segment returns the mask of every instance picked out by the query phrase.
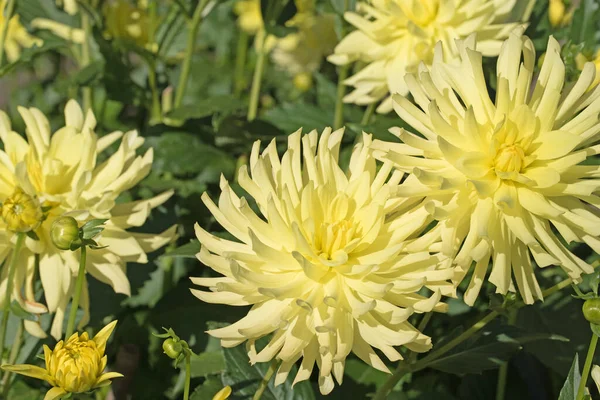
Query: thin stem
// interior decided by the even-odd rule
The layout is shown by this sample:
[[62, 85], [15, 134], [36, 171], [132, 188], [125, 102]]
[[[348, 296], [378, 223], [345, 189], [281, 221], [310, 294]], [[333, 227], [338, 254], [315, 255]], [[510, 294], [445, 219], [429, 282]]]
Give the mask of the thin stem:
[[191, 373], [191, 358], [190, 354], [187, 354], [185, 358], [185, 382], [183, 400], [188, 400], [189, 398], [190, 387]]
[[[344, 83], [348, 75], [350, 66], [347, 64], [338, 68], [338, 77], [337, 90], [335, 110], [334, 119], [334, 129], [340, 129], [344, 124], [344, 114], [343, 116], [344, 106], [343, 99], [345, 95], [346, 89]], [[344, 37], [346, 34], [346, 25], [342, 20], [342, 28], [341, 37]], [[344, 12], [349, 9], [349, 0], [344, 0]]]
[[182, 102], [187, 84], [191, 66], [192, 57], [195, 47], [196, 36], [202, 19], [202, 14], [209, 1], [207, 0], [201, 0], [198, 4], [194, 12], [192, 19], [188, 23], [188, 31], [185, 56], [177, 88], [177, 91], [174, 104], [174, 108], [178, 108]]
[[[496, 400], [504, 400], [505, 396], [505, 392], [507, 380], [509, 362], [507, 361], [501, 365], [499, 370], [496, 391]], [[508, 325], [515, 325], [518, 313], [518, 308], [514, 308], [509, 310], [508, 319]]]
[[[81, 53], [81, 67], [82, 69], [86, 67], [90, 64], [91, 57], [90, 56], [90, 21], [89, 16], [85, 10], [80, 11], [81, 17], [81, 26], [84, 33], [84, 40], [82, 44]], [[83, 99], [83, 109], [85, 113], [92, 108], [93, 95], [92, 94], [92, 87], [82, 87]]]
[[259, 41], [258, 56], [255, 68], [252, 82], [248, 112], [247, 117], [248, 121], [251, 121], [255, 119], [257, 115], [259, 99], [260, 90], [266, 58], [266, 54], [265, 45], [268, 34], [263, 30], [258, 33], [259, 37]]
[[0, 33], [0, 65], [2, 65], [4, 54], [4, 48], [10, 20], [13, 15], [15, 4], [15, 0], [7, 0], [6, 6], [4, 10], [0, 10], [3, 14], [5, 22]]
[[363, 126], [368, 125], [374, 112], [376, 105], [376, 103], [371, 103], [366, 109], [361, 121], [361, 125]]
[[591, 369], [595, 351], [598, 340], [598, 336], [594, 333], [592, 333], [592, 337], [590, 341], [581, 379], [578, 390], [577, 395], [577, 400], [582, 400], [584, 397], [585, 389], [589, 375]]
[[7, 283], [4, 301], [4, 306], [2, 320], [0, 328], [0, 360], [2, 359], [4, 352], [5, 341], [10, 311], [11, 297], [13, 290], [13, 286], [18, 257], [21, 248], [25, 238], [25, 233], [16, 233], [17, 236], [15, 246], [12, 252], [7, 279]]
[[249, 37], [248, 34], [243, 31], [240, 31], [237, 44], [236, 53], [235, 69], [234, 82], [234, 96], [239, 97], [244, 88], [245, 84], [244, 73], [246, 63], [246, 59], [248, 47], [248, 41]]
[[[9, 364], [13, 364], [15, 363], [20, 350], [22, 344], [23, 334], [24, 329], [22, 320], [20, 321], [15, 336], [9, 357]], [[3, 377], [2, 382], [2, 398], [6, 399], [8, 398], [9, 384], [12, 374], [10, 371], [6, 371]]]
[[153, 62], [148, 62], [148, 66], [149, 70], [148, 79], [149, 85], [151, 90], [152, 98], [151, 121], [158, 123], [161, 118], [161, 113], [160, 98], [157, 87], [156, 74], [156, 65], [155, 61], [151, 61]]
[[85, 279], [86, 271], [86, 247], [84, 244], [81, 248], [81, 252], [80, 263], [74, 292], [66, 331], [65, 338], [68, 339], [74, 332], [76, 316], [79, 304], [80, 297]]
[[279, 367], [280, 363], [277, 359], [273, 359], [257, 390], [253, 396], [252, 400], [259, 400], [264, 392], [268, 386], [268, 384], [275, 372]]

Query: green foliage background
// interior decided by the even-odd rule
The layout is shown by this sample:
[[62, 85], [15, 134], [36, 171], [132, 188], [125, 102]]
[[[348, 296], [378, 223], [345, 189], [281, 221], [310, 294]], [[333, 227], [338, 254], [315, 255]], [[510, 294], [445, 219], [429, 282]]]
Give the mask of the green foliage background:
[[[93, 87], [93, 109], [98, 119], [98, 135], [118, 130], [138, 130], [155, 153], [154, 167], [148, 178], [125, 196], [132, 198], [146, 197], [172, 187], [177, 195], [159, 209], [142, 231], [159, 232], [176, 222], [180, 225], [178, 242], [153, 254], [147, 265], [129, 264], [127, 273], [132, 285], [132, 297], [114, 294], [110, 288], [89, 277], [92, 319], [88, 329], [98, 331], [110, 318], [120, 320], [109, 350], [109, 364], [128, 367], [127, 378], [113, 383], [117, 395], [131, 394], [133, 399], [181, 399], [183, 375], [162, 352], [160, 340], [151, 334], [171, 326], [200, 356], [192, 360], [192, 400], [209, 399], [225, 385], [232, 385], [235, 399], [250, 398], [268, 365], [250, 366], [243, 346], [226, 350], [204, 332], [211, 326], [235, 321], [246, 311], [242, 308], [206, 304], [191, 296], [188, 276], [211, 275], [211, 271], [193, 257], [199, 248], [192, 229], [196, 221], [212, 232], [221, 230], [199, 199], [206, 190], [214, 199], [221, 175], [233, 182], [235, 169], [246, 160], [254, 140], [268, 141], [299, 129], [322, 129], [333, 124], [338, 75], [334, 66], [325, 62], [315, 75], [313, 88], [304, 93], [295, 88], [289, 75], [268, 63], [261, 91], [259, 119], [246, 122], [250, 79], [256, 58], [251, 44], [244, 76], [245, 88], [241, 96], [234, 96], [234, 66], [239, 35], [230, 0], [217, 0], [203, 21], [197, 34], [189, 78], [181, 107], [159, 115], [153, 114], [152, 74], [156, 73], [156, 92], [177, 90], [188, 29], [182, 8], [191, 16], [196, 0], [159, 1], [156, 6], [162, 22], [157, 31], [159, 50], [155, 54], [133, 44], [105, 38], [102, 15], [97, 9], [85, 8], [94, 22], [92, 64], [80, 70], [74, 62], [70, 44], [46, 31], [34, 32], [45, 40], [42, 47], [25, 50], [20, 60], [1, 68], [4, 106], [13, 121], [15, 131], [24, 132], [24, 126], [15, 109], [20, 105], [39, 108], [57, 128], [63, 122], [62, 107], [70, 97], [80, 98], [81, 86]], [[509, 362], [506, 400], [557, 399], [577, 352], [583, 360], [591, 332], [581, 313], [582, 301], [571, 296], [572, 290], [567, 288], [534, 305], [522, 308], [511, 327], [506, 316], [500, 317], [467, 342], [459, 346], [423, 370], [406, 376], [388, 398], [398, 400], [487, 400], [495, 397], [499, 365]], [[598, 0], [582, 0], [571, 24], [557, 30], [550, 27], [545, 0], [537, 0], [527, 33], [540, 53], [544, 51], [549, 34], [568, 44], [564, 54], [570, 74], [576, 74], [574, 56], [581, 51], [592, 57], [598, 43]], [[493, 287], [488, 287], [472, 309], [457, 299], [449, 299], [450, 313], [435, 316], [425, 331], [438, 347], [466, 329], [492, 307], [502, 310], [503, 299], [493, 294]], [[345, 383], [335, 389], [328, 399], [364, 399], [374, 392], [388, 377], [351, 356], [347, 361]], [[347, 128], [342, 158], [347, 159], [352, 142], [363, 129], [381, 139], [393, 139], [386, 129], [404, 123], [393, 113], [374, 117], [366, 127], [360, 124], [365, 108], [346, 104], [343, 117]], [[68, 16], [48, 0], [18, 0], [16, 10], [26, 28], [34, 18], [50, 18], [78, 28], [78, 18]], [[291, 380], [276, 389], [270, 385], [263, 399], [311, 400], [321, 398], [314, 378], [291, 388]], [[12, 399], [42, 399], [44, 390], [41, 382], [18, 376], [8, 398]], [[54, 345], [52, 339], [39, 340], [28, 336], [17, 362], [35, 363], [42, 344]], [[319, 1], [319, 10], [336, 14], [338, 32], [342, 26], [343, 0]], [[558, 269], [541, 270], [541, 286], [547, 288], [563, 279]], [[493, 77], [495, 59], [486, 59], [486, 71]], [[7, 337], [13, 338], [17, 320], [13, 316]], [[590, 262], [599, 258], [580, 249], [576, 250]], [[282, 29], [281, 21], [272, 20], [273, 29]], [[585, 291], [591, 289], [586, 280], [580, 287]], [[46, 329], [51, 320], [45, 317]]]

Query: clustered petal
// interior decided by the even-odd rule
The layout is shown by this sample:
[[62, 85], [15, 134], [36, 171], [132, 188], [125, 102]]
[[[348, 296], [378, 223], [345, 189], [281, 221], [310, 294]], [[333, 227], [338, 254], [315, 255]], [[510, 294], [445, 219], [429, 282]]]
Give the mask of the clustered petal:
[[43, 345], [45, 364], [45, 368], [27, 364], [21, 365], [1, 365], [3, 369], [46, 381], [52, 386], [45, 396], [44, 400], [58, 399], [69, 393], [83, 393], [111, 383], [111, 379], [122, 377], [122, 374], [115, 372], [104, 372], [107, 362], [107, 357], [105, 353], [106, 343], [116, 325], [117, 321], [113, 321], [107, 325], [90, 340], [87, 331], [80, 335], [75, 333], [65, 341], [59, 341], [52, 351], [47, 345]]
[[421, 65], [418, 72], [405, 76], [414, 102], [403, 96], [394, 96], [394, 107], [399, 116], [423, 136], [398, 129], [392, 131], [402, 140], [403, 144], [380, 142], [375, 144], [383, 160], [392, 161], [399, 170], [412, 173], [400, 186], [397, 194], [403, 198], [424, 198], [427, 203], [435, 205], [435, 217], [441, 222], [431, 231], [437, 231], [443, 241], [442, 254], [454, 259], [457, 269], [454, 281], [461, 282], [474, 264], [472, 277], [465, 295], [466, 304], [473, 304], [485, 279], [490, 258], [493, 264], [488, 279], [502, 295], [518, 289], [526, 304], [543, 297], [535, 275], [531, 255], [539, 267], [558, 265], [574, 280], [594, 269], [572, 252], [566, 243], [581, 242], [600, 253], [600, 198], [597, 193], [600, 186], [600, 166], [584, 164], [587, 158], [597, 155], [600, 129], [600, 89], [594, 86], [595, 66], [588, 62], [576, 83], [566, 85], [560, 45], [551, 36], [539, 76], [534, 78], [535, 53], [532, 41], [518, 28], [503, 45], [497, 63], [497, 87], [495, 100], [489, 97], [482, 67], [482, 54], [477, 48], [474, 37], [459, 43], [460, 64], [443, 63], [441, 45], [436, 50], [436, 60], [431, 68]]
[[[68, 101], [65, 110], [65, 125], [51, 135], [49, 120], [37, 109], [20, 107], [19, 111], [26, 124], [26, 139], [12, 130], [8, 116], [0, 111], [0, 138], [5, 150], [0, 152], [0, 201], [4, 201], [20, 189], [40, 201], [47, 218], [34, 230], [35, 236], [26, 237], [24, 247], [19, 254], [19, 267], [16, 271], [13, 296], [27, 311], [37, 314], [48, 311], [57, 313], [51, 331], [55, 338], [62, 337], [62, 322], [74, 285], [79, 263], [78, 257], [70, 251], [60, 251], [51, 244], [50, 231], [55, 219], [66, 213], [82, 223], [95, 218], [108, 219], [104, 230], [98, 239], [99, 244], [108, 247], [88, 252], [86, 271], [100, 281], [112, 286], [116, 293], [130, 294], [130, 285], [124, 269], [127, 262], [147, 263], [147, 253], [157, 249], [170, 241], [175, 234], [175, 226], [160, 234], [129, 232], [129, 228], [142, 226], [154, 208], [165, 202], [173, 194], [169, 191], [150, 199], [116, 204], [116, 199], [123, 192], [132, 188], [149, 173], [153, 157], [152, 148], [142, 156], [137, 156], [136, 151], [145, 141], [135, 131], [111, 133], [100, 138], [94, 133], [96, 122], [91, 110], [85, 116], [76, 101]], [[13, 247], [14, 235], [0, 228], [0, 261], [7, 260]], [[47, 307], [36, 302], [34, 292], [35, 254], [39, 254], [39, 271]], [[99, 155], [120, 138], [121, 142], [116, 151], [102, 162], [98, 162]], [[89, 304], [87, 286], [84, 284], [81, 305], [86, 314], [81, 323], [86, 324]], [[42, 337], [46, 335], [35, 322], [27, 320], [26, 325], [30, 333]], [[0, 299], [4, 299], [8, 268], [3, 268], [0, 284]]]
[[[325, 129], [320, 138], [316, 131], [303, 135], [298, 131], [289, 136], [287, 150], [280, 159], [273, 140], [261, 154], [259, 141], [255, 143], [250, 158], [250, 170], [241, 167], [238, 176], [239, 185], [257, 202], [258, 214], [244, 197], [238, 197], [225, 179], [221, 180], [221, 194], [216, 205], [205, 193], [202, 199], [215, 218], [237, 241], [227, 240], [214, 235], [197, 225], [196, 234], [202, 245], [198, 259], [222, 276], [192, 278], [192, 282], [211, 291], [193, 290], [194, 295], [206, 302], [252, 307], [246, 316], [230, 326], [209, 331], [212, 336], [220, 338], [223, 346], [232, 347], [247, 341], [251, 363], [264, 362], [276, 358], [282, 361], [275, 379], [276, 385], [284, 382], [293, 364], [302, 359], [295, 382], [308, 379], [316, 361], [320, 369], [319, 384], [322, 393], [329, 393], [334, 387], [333, 377], [341, 384], [346, 356], [352, 352], [370, 365], [382, 371], [389, 371], [375, 349], [393, 361], [403, 358], [395, 347], [404, 346], [420, 353], [431, 348], [431, 340], [411, 325], [407, 319], [414, 313], [445, 310], [445, 304], [440, 302], [441, 295], [453, 295], [455, 287], [448, 281], [454, 272], [438, 252], [439, 246], [429, 234], [418, 237], [433, 219], [428, 209], [411, 200], [392, 199], [392, 193], [404, 174], [393, 171], [389, 161], [379, 168], [371, 154], [371, 136], [366, 134], [354, 148], [347, 174], [339, 165], [339, 152], [344, 130]], [[257, 340], [272, 333], [270, 341], [263, 349], [257, 350]]]
[[340, 66], [355, 62], [366, 63], [365, 67], [345, 81], [346, 85], [354, 86], [354, 90], [345, 97], [344, 101], [362, 105], [375, 103], [383, 100], [377, 110], [385, 114], [393, 109], [390, 94], [398, 93], [406, 94], [409, 89], [403, 78], [406, 73], [414, 72], [422, 61], [429, 66], [433, 61], [433, 50], [438, 42], [443, 46], [445, 60], [450, 61], [458, 56], [458, 49], [454, 40], [463, 39], [476, 31], [479, 39], [478, 47], [486, 57], [497, 55], [503, 40], [507, 37], [509, 32], [517, 26], [519, 22], [506, 22], [508, 15], [515, 5], [515, 0], [373, 0], [358, 3], [356, 12], [346, 12], [345, 19], [357, 29], [349, 34], [339, 43], [329, 61]]

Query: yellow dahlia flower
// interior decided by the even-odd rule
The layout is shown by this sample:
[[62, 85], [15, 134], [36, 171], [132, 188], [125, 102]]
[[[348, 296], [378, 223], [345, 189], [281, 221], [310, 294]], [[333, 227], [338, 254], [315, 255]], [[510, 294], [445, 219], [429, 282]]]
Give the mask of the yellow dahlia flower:
[[[173, 192], [167, 192], [147, 200], [116, 203], [117, 196], [133, 187], [150, 172], [153, 156], [151, 148], [142, 156], [136, 156], [136, 151], [145, 141], [134, 130], [126, 133], [115, 132], [99, 138], [94, 132], [96, 121], [91, 111], [85, 116], [77, 103], [71, 99], [65, 107], [65, 125], [51, 135], [49, 120], [37, 109], [20, 107], [19, 111], [26, 124], [26, 139], [12, 131], [9, 117], [0, 110], [0, 137], [4, 150], [0, 152], [0, 202], [4, 202], [17, 190], [21, 189], [29, 195], [38, 199], [46, 211], [47, 217], [34, 231], [37, 239], [28, 236], [19, 254], [19, 267], [16, 271], [13, 296], [27, 311], [38, 314], [47, 310], [34, 299], [34, 276], [39, 273], [48, 310], [57, 313], [50, 332], [56, 338], [61, 338], [64, 313], [70, 299], [79, 265], [78, 256], [71, 251], [59, 251], [51, 242], [50, 233], [52, 224], [56, 218], [66, 213], [82, 223], [95, 218], [108, 219], [104, 230], [97, 240], [99, 244], [109, 246], [103, 249], [88, 251], [86, 271], [100, 281], [111, 285], [117, 293], [130, 294], [130, 286], [125, 271], [126, 262], [147, 263], [147, 253], [157, 249], [173, 239], [175, 226], [160, 234], [129, 232], [128, 228], [142, 226], [153, 209], [167, 200]], [[9, 258], [15, 237], [5, 224], [0, 224], [0, 263]], [[84, 285], [81, 304], [85, 313], [81, 326], [87, 322], [89, 303], [87, 285]], [[101, 163], [96, 161], [108, 147], [120, 139], [121, 143], [118, 149]], [[4, 299], [8, 267], [5, 261], [0, 282], [0, 299]], [[46, 335], [32, 320], [24, 322], [30, 333], [40, 336]], [[35, 254], [39, 254], [39, 272], [35, 266]]]
[[132, 42], [141, 47], [146, 47], [152, 49], [154, 38], [151, 37], [159, 22], [148, 13], [147, 5], [145, 1], [121, 0], [112, 0], [106, 2], [103, 8], [103, 12], [105, 19], [107, 32], [111, 37], [126, 41]]
[[250, 35], [256, 35], [263, 27], [263, 21], [260, 6], [260, 0], [239, 0], [234, 5], [234, 11], [238, 16], [237, 22], [240, 29]]
[[287, 23], [288, 26], [296, 27], [297, 31], [275, 41], [271, 55], [274, 63], [278, 66], [294, 76], [315, 72], [320, 67], [321, 63], [326, 56], [332, 53], [337, 40], [334, 16], [330, 14], [316, 15], [314, 9], [307, 8], [305, 11], [299, 12]]
[[[429, 209], [410, 200], [393, 200], [391, 196], [403, 175], [399, 171], [391, 174], [392, 166], [388, 161], [379, 170], [370, 152], [371, 136], [364, 134], [361, 142], [355, 146], [347, 174], [338, 166], [338, 159], [343, 130], [332, 132], [328, 127], [319, 138], [316, 130], [303, 136], [299, 130], [288, 137], [287, 152], [279, 159], [274, 139], [261, 154], [256, 141], [250, 156], [250, 173], [245, 166], [239, 170], [238, 183], [258, 204], [258, 216], [245, 198], [237, 196], [224, 178], [221, 182], [221, 194], [217, 205], [205, 193], [201, 198], [215, 218], [237, 241], [228, 240], [212, 235], [196, 224], [196, 233], [201, 245], [199, 260], [223, 276], [210, 278], [192, 278], [193, 284], [208, 287], [210, 291], [192, 290], [193, 294], [203, 301], [238, 306], [253, 305], [246, 317], [227, 327], [208, 331], [210, 335], [220, 339], [223, 347], [232, 347], [248, 341], [250, 363], [266, 362], [274, 358], [282, 360], [274, 384], [284, 383], [291, 368], [298, 360], [302, 361], [294, 382], [308, 379], [316, 361], [320, 370], [319, 385], [322, 393], [329, 393], [334, 387], [333, 376], [341, 384], [346, 356], [351, 352], [376, 369], [389, 372], [374, 348], [393, 361], [403, 358], [395, 347], [404, 346], [419, 353], [431, 349], [431, 340], [412, 326], [407, 319], [414, 313], [446, 310], [440, 295], [452, 295], [455, 287], [447, 281], [454, 271], [445, 267], [444, 258], [436, 252], [435, 235], [418, 236], [432, 220]], [[255, 347], [257, 339], [272, 333], [271, 341], [259, 352]]]
[[104, 386], [110, 385], [112, 379], [124, 376], [120, 373], [114, 372], [104, 372], [107, 362], [107, 358], [105, 354], [106, 344], [116, 325], [117, 321], [112, 321], [95, 335], [93, 339], [89, 339], [87, 331], [80, 335], [76, 332], [65, 341], [60, 340], [52, 351], [47, 345], [43, 344], [45, 363], [45, 368], [27, 364], [21, 365], [2, 365], [2, 369], [38, 379], [44, 380], [53, 386], [46, 394], [44, 400], [54, 400], [70, 393], [83, 393]]
[[38, 227], [42, 220], [43, 214], [39, 203], [37, 199], [23, 192], [20, 188], [16, 188], [14, 193], [9, 197], [5, 199], [1, 206], [1, 212], [2, 218], [5, 223], [8, 230], [14, 232], [28, 232]]
[[458, 48], [454, 42], [477, 31], [479, 42], [478, 47], [485, 56], [497, 56], [502, 41], [517, 24], [503, 22], [515, 4], [516, 0], [373, 0], [358, 3], [357, 12], [346, 12], [345, 19], [357, 29], [349, 34], [339, 43], [329, 61], [337, 65], [342, 65], [358, 61], [368, 65], [345, 81], [346, 85], [354, 86], [354, 90], [345, 97], [344, 101], [363, 105], [384, 101], [378, 106], [377, 112], [387, 113], [393, 109], [390, 94], [399, 93], [404, 95], [409, 91], [404, 79], [406, 72], [415, 72], [419, 63], [431, 64], [436, 43], [441, 42], [444, 49], [444, 57], [448, 60], [458, 57]]
[[581, 165], [587, 158], [596, 155], [600, 149], [593, 145], [599, 138], [600, 89], [588, 90], [594, 81], [595, 67], [588, 62], [576, 83], [565, 87], [565, 66], [560, 56], [561, 48], [555, 39], [550, 36], [544, 61], [537, 79], [533, 81], [535, 53], [532, 41], [517, 29], [503, 45], [497, 63], [497, 88], [495, 100], [490, 98], [482, 69], [482, 53], [477, 50], [474, 36], [460, 43], [460, 66], [442, 62], [441, 45], [436, 50], [436, 60], [431, 68], [421, 67], [419, 73], [406, 75], [415, 104], [401, 95], [394, 96], [394, 108], [401, 118], [418, 131], [423, 137], [399, 129], [394, 132], [405, 143], [399, 144], [380, 142], [375, 145], [385, 152], [383, 159], [393, 161], [397, 169], [414, 172], [399, 188], [398, 195], [416, 198], [424, 196], [436, 205], [434, 215], [440, 222], [434, 230], [440, 231], [443, 243], [442, 252], [454, 259], [457, 266], [455, 281], [460, 282], [475, 263], [471, 282], [465, 294], [465, 302], [472, 306], [485, 279], [490, 258], [493, 263], [488, 280], [503, 294], [518, 289], [524, 301], [529, 304], [543, 297], [530, 258], [530, 253], [540, 267], [558, 265], [574, 280], [593, 271], [592, 267], [569, 250], [565, 243], [583, 242], [600, 253], [600, 218], [599, 207], [600, 169], [597, 165]]
[[[15, 14], [8, 21], [8, 25], [5, 38], [4, 49], [8, 62], [14, 62], [20, 58], [22, 48], [29, 48], [35, 46], [41, 46], [43, 42], [41, 39], [34, 37], [28, 33], [24, 26], [20, 23], [19, 16]], [[0, 29], [5, 29], [5, 24], [7, 24], [6, 16], [4, 14], [6, 11], [6, 0], [0, 0]]]

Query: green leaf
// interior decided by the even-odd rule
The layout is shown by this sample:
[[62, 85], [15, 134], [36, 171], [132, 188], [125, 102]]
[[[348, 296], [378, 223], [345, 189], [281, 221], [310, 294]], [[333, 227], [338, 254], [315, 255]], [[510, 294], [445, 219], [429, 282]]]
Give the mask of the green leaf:
[[351, 358], [346, 360], [344, 374], [348, 376], [356, 382], [365, 385], [374, 385], [377, 387], [381, 386], [389, 377], [389, 375], [368, 365], [361, 360]]
[[579, 365], [578, 355], [576, 352], [575, 357], [568, 375], [566, 380], [560, 392], [558, 400], [577, 400], [577, 394], [578, 388], [580, 384], [581, 379], [581, 375]]
[[77, 86], [86, 86], [100, 79], [103, 73], [105, 64], [102, 62], [94, 62], [77, 72], [71, 79], [72, 83]]
[[297, 10], [295, 3], [295, 1], [287, 0], [260, 0], [260, 7], [266, 32], [275, 36], [282, 37], [294, 31], [285, 25], [296, 14]]
[[222, 351], [211, 351], [198, 354], [199, 355], [191, 357], [191, 374], [192, 378], [201, 377], [205, 377], [209, 375], [214, 375], [222, 373], [225, 369], [225, 359]]
[[221, 173], [232, 176], [235, 162], [229, 154], [223, 152], [216, 148], [202, 142], [198, 136], [190, 133], [182, 132], [163, 132], [160, 136], [156, 136], [147, 138], [147, 146], [152, 147], [155, 152], [153, 170], [158, 171], [167, 172], [171, 174], [178, 175], [196, 174], [201, 172], [210, 174], [210, 176], [217, 179]]
[[17, 301], [12, 301], [10, 304], [10, 309], [13, 314], [14, 315], [19, 318], [26, 320], [34, 320], [38, 319], [35, 316], [24, 309], [21, 306]]
[[[251, 396], [255, 393], [269, 366], [269, 363], [258, 363], [251, 365], [245, 350], [245, 346], [241, 345], [233, 348], [223, 348], [226, 370], [223, 375], [223, 384], [231, 386], [234, 390], [234, 395], [240, 397]], [[289, 375], [287, 380], [284, 384], [274, 387], [272, 378], [262, 397], [263, 400], [276, 400], [280, 399], [295, 400], [311, 400], [315, 399], [310, 383], [306, 381], [301, 382], [295, 385], [292, 390], [291, 383], [295, 377], [297, 370], [294, 366]]]
[[40, 389], [36, 388], [35, 389], [28, 386], [23, 380], [17, 380], [11, 384], [10, 389], [8, 393], [7, 398], [13, 400], [39, 400], [43, 399], [44, 395]]
[[593, 333], [593, 334], [600, 337], [600, 325], [592, 323], [590, 323], [590, 328]]
[[196, 259], [196, 255], [200, 250], [200, 243], [196, 240], [191, 241], [191, 242], [181, 246], [171, 251], [169, 251], [161, 256], [163, 258], [187, 258]]
[[283, 131], [289, 134], [301, 128], [306, 132], [316, 129], [320, 131], [327, 126], [331, 126], [334, 117], [332, 108], [327, 109], [318, 107], [312, 104], [300, 103], [285, 103], [266, 112], [263, 118], [279, 128]]
[[32, 62], [34, 58], [42, 54], [62, 48], [66, 47], [65, 43], [55, 42], [51, 42], [45, 43], [40, 47], [36, 46], [29, 48], [24, 48], [20, 56], [15, 62], [5, 65], [0, 68], [0, 77], [4, 76], [19, 66]]
[[196, 387], [190, 395], [190, 400], [205, 400], [210, 399], [224, 387], [220, 380], [216, 378], [211, 377], [206, 380], [200, 385]]
[[585, 43], [585, 47], [588, 48], [593, 49], [595, 43], [595, 39], [594, 37], [597, 30], [597, 19], [599, 6], [595, 0], [582, 0], [574, 13], [571, 25], [570, 39], [576, 44]]
[[[428, 367], [449, 373], [461, 375], [471, 373], [479, 373], [484, 370], [497, 368], [512, 357], [514, 353], [521, 349], [522, 344], [539, 340], [568, 341], [564, 336], [547, 333], [528, 333], [514, 326], [496, 324], [484, 329], [480, 334], [464, 342], [428, 365]], [[439, 346], [462, 333], [462, 328], [456, 330], [437, 345]]]
[[247, 105], [242, 101], [232, 96], [223, 95], [204, 98], [196, 102], [192, 105], [184, 105], [167, 113], [166, 117], [178, 120], [198, 119], [210, 116], [216, 113], [229, 114], [242, 109]]

